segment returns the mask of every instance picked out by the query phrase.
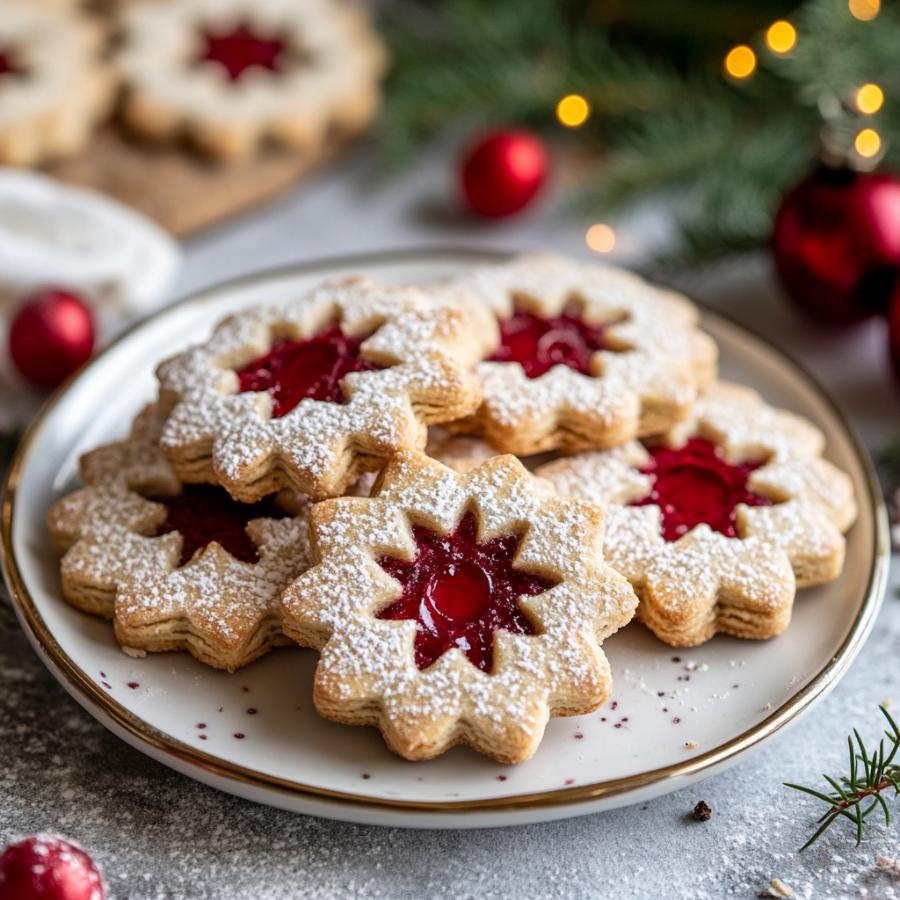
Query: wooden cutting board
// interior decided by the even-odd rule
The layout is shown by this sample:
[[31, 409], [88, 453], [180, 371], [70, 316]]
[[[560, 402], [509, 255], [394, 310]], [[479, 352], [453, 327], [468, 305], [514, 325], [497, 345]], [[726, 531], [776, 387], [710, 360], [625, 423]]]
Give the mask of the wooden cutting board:
[[347, 142], [344, 138], [305, 154], [275, 149], [267, 150], [247, 163], [216, 163], [203, 158], [183, 146], [157, 146], [130, 139], [114, 128], [110, 127], [100, 133], [82, 155], [52, 164], [47, 169], [47, 173], [65, 182], [101, 191], [143, 212], [177, 237], [184, 237], [222, 221], [277, 195], [333, 158]]

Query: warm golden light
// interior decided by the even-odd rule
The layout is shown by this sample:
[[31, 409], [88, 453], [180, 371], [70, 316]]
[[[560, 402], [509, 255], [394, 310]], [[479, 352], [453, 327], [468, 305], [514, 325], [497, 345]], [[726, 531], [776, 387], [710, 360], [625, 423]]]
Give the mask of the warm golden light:
[[756, 56], [753, 50], [749, 46], [743, 45], [738, 45], [729, 51], [725, 59], [724, 64], [725, 70], [730, 77], [737, 79], [743, 79], [748, 77], [756, 70]]
[[856, 18], [862, 21], [869, 21], [875, 18], [880, 11], [881, 4], [880, 0], [848, 0], [848, 7], [851, 14]]
[[598, 223], [589, 227], [586, 233], [585, 240], [588, 247], [593, 251], [597, 253], [608, 253], [614, 249], [616, 242], [615, 232], [609, 225]]
[[789, 52], [795, 46], [797, 39], [797, 32], [793, 25], [789, 22], [785, 20], [778, 20], [767, 29], [765, 38], [768, 48], [773, 52], [779, 54], [784, 54]]
[[876, 113], [881, 109], [884, 101], [884, 94], [881, 88], [877, 84], [869, 83], [860, 87], [857, 91], [855, 97], [856, 106], [861, 113], [869, 115]]
[[588, 102], [583, 96], [576, 94], [571, 94], [562, 98], [558, 103], [556, 109], [556, 115], [561, 124], [567, 127], [576, 128], [584, 124], [590, 114], [590, 106]]
[[871, 128], [862, 129], [857, 135], [854, 144], [857, 153], [864, 158], [870, 158], [877, 155], [881, 148], [881, 138], [878, 132]]

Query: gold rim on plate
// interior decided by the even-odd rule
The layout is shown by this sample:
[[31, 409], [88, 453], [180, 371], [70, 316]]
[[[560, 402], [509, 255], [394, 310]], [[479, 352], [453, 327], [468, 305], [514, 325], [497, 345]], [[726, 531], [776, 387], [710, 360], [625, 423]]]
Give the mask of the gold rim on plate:
[[[720, 312], [704, 309], [704, 316], [718, 319], [751, 335], [799, 373], [840, 424], [863, 471], [872, 518], [874, 548], [864, 601], [839, 650], [807, 684], [759, 724], [734, 738], [690, 760], [630, 776], [566, 788], [493, 798], [447, 801], [418, 801], [384, 798], [326, 789], [282, 778], [229, 762], [185, 744], [148, 724], [96, 686], [60, 646], [39, 613], [21, 575], [14, 551], [12, 536], [19, 480], [29, 449], [48, 415], [58, 406], [79, 377], [148, 320], [136, 324], [117, 339], [91, 363], [67, 381], [49, 399], [28, 428], [10, 464], [4, 484], [2, 507], [2, 551], [0, 561], [13, 604], [33, 643], [39, 647], [53, 674], [134, 738], [169, 758], [229, 780], [314, 801], [397, 811], [459, 813], [481, 811], [509, 811], [582, 803], [648, 787], [669, 779], [696, 775], [727, 761], [778, 731], [809, 707], [838, 681], [854, 658], [871, 628], [883, 595], [890, 555], [886, 508], [871, 460], [845, 415], [815, 378], [769, 340]], [[440, 259], [502, 260], [507, 255], [476, 250], [427, 248], [420, 251], [403, 251], [340, 257], [276, 269], [225, 282], [192, 295], [160, 311], [162, 316], [176, 307], [209, 303], [223, 290], [250, 286], [277, 278], [313, 274], [318, 271]]]

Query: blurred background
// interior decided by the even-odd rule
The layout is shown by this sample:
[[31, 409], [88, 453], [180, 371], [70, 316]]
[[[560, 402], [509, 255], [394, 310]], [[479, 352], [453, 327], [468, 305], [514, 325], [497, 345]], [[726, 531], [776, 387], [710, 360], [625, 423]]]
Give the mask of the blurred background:
[[186, 292], [259, 268], [360, 251], [449, 245], [510, 250], [544, 248], [626, 264], [681, 287], [757, 327], [812, 367], [855, 407], [860, 426], [883, 429], [884, 403], [896, 404], [889, 360], [900, 361], [900, 225], [900, 10], [878, 0], [681, 0], [677, 5], [663, 0], [438, 0], [358, 6], [342, 0], [0, 0], [0, 300], [7, 338], [0, 362], [0, 425], [5, 453], [44, 395], [122, 328]]

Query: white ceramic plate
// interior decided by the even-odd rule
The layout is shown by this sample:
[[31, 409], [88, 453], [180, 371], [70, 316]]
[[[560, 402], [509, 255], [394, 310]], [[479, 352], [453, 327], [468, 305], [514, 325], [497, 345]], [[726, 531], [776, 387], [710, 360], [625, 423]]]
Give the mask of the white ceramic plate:
[[777, 640], [757, 644], [720, 636], [693, 651], [673, 651], [635, 623], [605, 643], [615, 676], [615, 698], [595, 715], [552, 720], [536, 757], [516, 768], [500, 766], [460, 747], [431, 762], [412, 764], [389, 753], [374, 729], [344, 727], [318, 718], [309, 699], [316, 655], [297, 649], [279, 650], [232, 676], [203, 666], [184, 654], [163, 654], [136, 661], [119, 651], [108, 624], [77, 612], [60, 600], [56, 560], [43, 522], [49, 505], [76, 483], [76, 458], [87, 449], [125, 434], [134, 413], [154, 394], [153, 364], [206, 334], [218, 318], [256, 301], [286, 301], [323, 277], [363, 271], [385, 281], [424, 281], [447, 275], [481, 258], [474, 254], [429, 252], [349, 259], [263, 275], [214, 289], [162, 312], [119, 340], [52, 400], [24, 440], [10, 471], [3, 512], [4, 572], [25, 631], [47, 666], [78, 702], [120, 737], [148, 755], [191, 777], [238, 795], [291, 810], [359, 822], [424, 827], [479, 827], [549, 820], [637, 802], [704, 778], [770, 737], [832, 688], [863, 644], [882, 597], [888, 555], [884, 512], [867, 457], [826, 395], [790, 361], [761, 340], [715, 314], [704, 314], [704, 325], [720, 344], [723, 375], [757, 387], [768, 399], [812, 418], [827, 433], [829, 458], [852, 475], [859, 501], [860, 517], [850, 534], [845, 572], [838, 582], [801, 594], [790, 630]]

